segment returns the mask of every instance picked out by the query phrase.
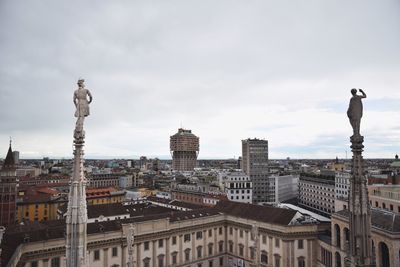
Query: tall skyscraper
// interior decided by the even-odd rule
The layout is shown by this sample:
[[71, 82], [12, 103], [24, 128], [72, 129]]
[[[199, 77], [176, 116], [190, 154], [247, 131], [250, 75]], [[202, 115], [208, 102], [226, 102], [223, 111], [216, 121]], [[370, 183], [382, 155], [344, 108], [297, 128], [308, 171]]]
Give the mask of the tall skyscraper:
[[170, 149], [173, 161], [172, 166], [173, 170], [178, 171], [192, 171], [196, 167], [196, 163], [199, 150], [199, 137], [195, 136], [190, 130], [179, 128], [177, 133], [170, 137]]
[[254, 139], [250, 139], [242, 140], [242, 166], [243, 170], [250, 178], [253, 183], [253, 203], [268, 202], [274, 202], [274, 189], [269, 187], [268, 174], [269, 174], [268, 163], [268, 140]]
[[16, 209], [17, 185], [17, 180], [15, 164], [10, 140], [10, 143], [7, 155], [3, 164], [3, 167], [0, 172], [0, 226], [7, 226], [15, 223]]

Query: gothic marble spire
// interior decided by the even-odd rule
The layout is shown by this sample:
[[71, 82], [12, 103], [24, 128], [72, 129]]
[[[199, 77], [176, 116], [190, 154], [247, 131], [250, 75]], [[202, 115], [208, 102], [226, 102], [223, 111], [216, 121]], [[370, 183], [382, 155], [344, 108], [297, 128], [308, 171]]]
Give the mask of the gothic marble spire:
[[348, 111], [348, 116], [353, 129], [353, 135], [350, 139], [351, 143], [351, 148], [353, 153], [352, 164], [352, 176], [350, 182], [349, 203], [350, 219], [349, 217], [350, 239], [350, 244], [348, 254], [346, 261], [346, 266], [359, 267], [373, 266], [371, 254], [371, 215], [368, 197], [367, 184], [367, 179], [364, 173], [364, 163], [362, 155], [364, 137], [360, 135], [360, 122], [362, 117], [363, 107], [361, 102], [362, 98], [366, 98], [366, 94], [360, 89], [359, 90], [363, 95], [357, 95], [357, 90], [352, 88], [352, 99], [351, 99]]
[[[66, 246], [66, 267], [84, 267], [88, 266], [87, 247], [87, 215], [86, 192], [86, 184], [87, 182], [84, 173], [84, 161], [83, 157], [84, 153], [83, 149], [85, 136], [83, 126], [84, 118], [89, 115], [89, 103], [92, 101], [92, 97], [87, 89], [84, 89], [84, 80], [78, 80], [79, 89], [76, 90], [74, 94], [74, 103], [77, 109], [74, 116], [77, 117], [76, 126], [74, 132], [74, 154], [73, 173], [71, 178], [69, 195], [68, 208], [66, 216], [67, 235]], [[89, 96], [89, 102], [87, 99]]]

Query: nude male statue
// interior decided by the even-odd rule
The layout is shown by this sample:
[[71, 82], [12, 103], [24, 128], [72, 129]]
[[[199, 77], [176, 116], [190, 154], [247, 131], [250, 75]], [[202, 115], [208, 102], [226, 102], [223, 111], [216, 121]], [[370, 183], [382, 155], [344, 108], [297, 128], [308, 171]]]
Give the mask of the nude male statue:
[[76, 124], [75, 132], [74, 134], [75, 138], [84, 137], [83, 128], [83, 124], [85, 116], [86, 117], [90, 114], [89, 109], [89, 105], [92, 101], [93, 99], [91, 94], [89, 90], [85, 89], [84, 80], [85, 79], [79, 79], [77, 85], [78, 83], [78, 88], [74, 93], [73, 97], [73, 101], [76, 107], [75, 116], [76, 117], [78, 118]]
[[353, 88], [351, 91], [352, 97], [350, 100], [349, 107], [347, 111], [347, 115], [349, 119], [351, 125], [353, 129], [353, 136], [360, 136], [360, 124], [363, 113], [363, 111], [362, 98], [366, 98], [367, 97], [363, 90], [359, 88], [359, 92], [363, 94], [361, 95], [357, 95], [357, 89]]

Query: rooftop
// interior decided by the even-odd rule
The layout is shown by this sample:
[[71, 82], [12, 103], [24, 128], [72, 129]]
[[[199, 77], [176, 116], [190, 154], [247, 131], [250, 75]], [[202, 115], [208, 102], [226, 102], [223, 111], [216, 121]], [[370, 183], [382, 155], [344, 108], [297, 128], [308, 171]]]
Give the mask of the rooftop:
[[[394, 233], [400, 233], [400, 214], [398, 214], [385, 210], [377, 208], [371, 208], [371, 220], [372, 226], [384, 231]], [[348, 219], [349, 217], [349, 210], [342, 210], [333, 214]]]

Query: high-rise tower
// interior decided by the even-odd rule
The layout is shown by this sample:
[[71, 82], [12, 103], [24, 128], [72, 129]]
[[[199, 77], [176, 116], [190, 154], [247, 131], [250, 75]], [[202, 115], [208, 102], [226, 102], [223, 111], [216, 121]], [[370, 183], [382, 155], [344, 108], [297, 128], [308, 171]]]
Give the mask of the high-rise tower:
[[242, 140], [242, 166], [243, 170], [250, 178], [253, 183], [253, 203], [268, 202], [273, 202], [274, 200], [275, 191], [269, 187], [269, 183], [268, 176], [269, 172], [268, 163], [268, 140], [254, 139], [250, 139]]
[[170, 149], [173, 161], [172, 166], [173, 170], [178, 171], [192, 171], [196, 167], [196, 163], [199, 150], [199, 138], [193, 134], [192, 134], [191, 130], [187, 130], [179, 128], [177, 133], [170, 137]]
[[16, 209], [17, 185], [17, 180], [15, 164], [14, 160], [13, 153], [11, 146], [11, 140], [10, 143], [7, 155], [3, 164], [3, 167], [0, 172], [0, 226], [7, 226], [15, 223]]
[[360, 89], [361, 95], [357, 95], [357, 89], [352, 89], [351, 91], [353, 96], [350, 101], [349, 109], [347, 113], [353, 128], [353, 136], [351, 136], [350, 140], [352, 144], [351, 147], [353, 153], [352, 164], [352, 176], [350, 182], [349, 207], [350, 215], [349, 221], [350, 235], [350, 243], [346, 265], [353, 267], [358, 267], [375, 266], [372, 262], [371, 237], [371, 217], [370, 206], [368, 198], [367, 179], [364, 173], [364, 166], [362, 154], [364, 137], [360, 135], [360, 125], [363, 109], [361, 99], [366, 98], [366, 94]]
[[[88, 90], [84, 88], [83, 80], [78, 80], [79, 89], [74, 92], [74, 102], [77, 109], [75, 115], [77, 119], [74, 135], [74, 156], [73, 173], [70, 184], [68, 207], [66, 218], [67, 231], [66, 250], [66, 267], [84, 267], [88, 266], [87, 251], [87, 215], [86, 192], [86, 185], [87, 181], [84, 174], [83, 157], [84, 153], [83, 150], [85, 135], [83, 128], [84, 118], [89, 115], [89, 104], [92, 100], [92, 96]], [[86, 100], [88, 96], [90, 100]]]

